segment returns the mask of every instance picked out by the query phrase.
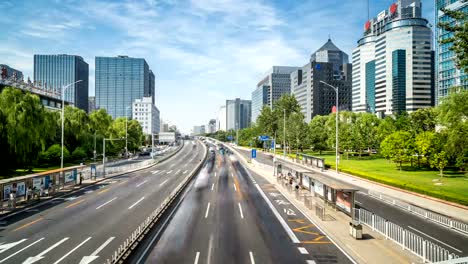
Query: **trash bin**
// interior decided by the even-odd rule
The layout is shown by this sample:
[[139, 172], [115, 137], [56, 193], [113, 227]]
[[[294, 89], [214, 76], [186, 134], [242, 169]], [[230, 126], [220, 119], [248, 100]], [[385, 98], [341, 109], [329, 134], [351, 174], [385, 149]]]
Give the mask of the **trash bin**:
[[350, 227], [349, 231], [351, 236], [356, 239], [362, 239], [362, 225], [358, 223], [360, 222], [354, 221], [353, 221], [349, 223]]

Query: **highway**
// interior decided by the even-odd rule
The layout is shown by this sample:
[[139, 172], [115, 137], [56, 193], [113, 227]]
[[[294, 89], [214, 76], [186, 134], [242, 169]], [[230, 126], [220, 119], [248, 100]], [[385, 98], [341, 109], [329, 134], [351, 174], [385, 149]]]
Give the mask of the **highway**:
[[150, 213], [156, 209], [169, 194], [197, 165], [204, 157], [206, 149], [201, 143], [193, 141], [186, 141], [182, 149], [172, 157], [165, 161], [150, 168], [112, 178], [65, 197], [55, 198], [52, 202], [6, 219], [2, 222], [0, 233], [0, 263], [102, 263], [113, 254], [117, 248], [143, 221]]
[[[405, 228], [413, 233], [433, 242], [454, 253], [460, 256], [468, 256], [468, 235], [463, 234], [411, 213], [398, 207], [393, 206], [378, 199], [366, 195], [368, 190], [354, 184], [353, 186], [360, 191], [356, 193], [356, 208], [363, 208]], [[273, 166], [273, 157], [258, 151], [256, 161]], [[236, 149], [245, 157], [250, 157], [250, 152], [246, 150]], [[298, 167], [294, 163], [286, 162], [293, 168]]]
[[348, 257], [278, 191], [273, 185], [269, 184], [261, 177], [246, 169], [232, 156], [224, 155], [217, 151], [211, 154], [202, 170], [192, 182], [167, 226], [161, 228], [162, 234], [147, 249], [148, 253], [129, 263], [226, 263], [241, 263], [245, 264], [264, 263], [354, 263]]

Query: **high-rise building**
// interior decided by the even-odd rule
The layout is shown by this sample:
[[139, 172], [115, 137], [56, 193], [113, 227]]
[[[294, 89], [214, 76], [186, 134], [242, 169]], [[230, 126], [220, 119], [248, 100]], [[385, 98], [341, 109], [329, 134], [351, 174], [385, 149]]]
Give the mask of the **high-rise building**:
[[[453, 36], [453, 34], [437, 27], [435, 30], [435, 54], [436, 60], [435, 65], [437, 82], [436, 83], [436, 103], [438, 104], [442, 98], [450, 93], [450, 89], [455, 86], [461, 86], [465, 89], [468, 89], [468, 73], [456, 67], [454, 59], [455, 57], [454, 51], [450, 51], [450, 47], [454, 44], [450, 43], [441, 44], [440, 41]], [[435, 0], [435, 26], [440, 22], [448, 22], [453, 23], [453, 20], [441, 11], [441, 8], [460, 11], [468, 15], [468, 2], [464, 2], [460, 0]]]
[[282, 95], [291, 93], [291, 88], [290, 73], [298, 69], [298, 67], [282, 66], [273, 66], [266, 74], [266, 75], [257, 85], [256, 89], [252, 93], [252, 116], [251, 118], [252, 122], [255, 122], [262, 109], [264, 105], [266, 105], [273, 109], [275, 103]]
[[97, 107], [106, 109], [113, 118], [126, 116], [131, 118], [132, 114], [131, 111], [127, 111], [127, 108], [132, 106], [132, 104], [136, 99], [140, 99], [144, 97], [151, 97], [154, 105], [154, 76], [150, 70], [148, 65], [144, 58], [133, 58], [126, 56], [119, 56], [115, 57], [95, 57], [95, 75], [96, 99]]
[[216, 132], [217, 131], [216, 124], [216, 119], [210, 119], [206, 127], [206, 133], [210, 133], [211, 134]]
[[160, 132], [169, 132], [169, 124], [165, 122], [161, 119], [160, 120]]
[[132, 119], [137, 120], [140, 124], [142, 128], [144, 134], [149, 135], [155, 134], [160, 132], [160, 114], [159, 110], [153, 103], [154, 100], [150, 97], [144, 97], [141, 99], [135, 99], [132, 106]]
[[22, 72], [11, 67], [5, 64], [0, 64], [1, 76], [2, 79], [7, 79], [12, 78], [18, 80], [22, 80], [24, 79], [23, 74]]
[[64, 94], [64, 100], [68, 101], [84, 111], [88, 111], [88, 100], [89, 78], [89, 67], [82, 57], [74, 55], [58, 54], [60, 55], [34, 55], [34, 80], [35, 84], [42, 87], [46, 90], [55, 91], [61, 91], [62, 87], [75, 82], [80, 81], [67, 88]]
[[296, 99], [301, 107], [301, 111], [304, 115], [306, 122], [309, 122], [316, 115], [326, 115], [332, 112], [332, 108], [336, 105], [336, 94], [334, 89], [320, 82], [323, 81], [339, 89], [339, 110], [351, 110], [351, 64], [348, 63], [348, 55], [335, 46], [329, 38], [328, 41], [310, 57], [312, 61], [295, 71], [291, 72], [291, 90]]
[[229, 130], [233, 129], [233, 130], [246, 128], [250, 126], [251, 120], [251, 100], [242, 100], [238, 98], [232, 100], [226, 100], [226, 129]]
[[88, 99], [88, 113], [91, 113], [97, 110], [96, 104], [96, 100], [95, 96], [90, 96]]
[[217, 131], [221, 130], [222, 131], [227, 131], [226, 120], [226, 105], [222, 105], [224, 106], [221, 106], [218, 112], [217, 123]]
[[205, 133], [205, 126], [203, 125], [199, 126], [194, 126], [193, 129], [192, 135], [201, 135]]
[[420, 0], [398, 0], [387, 9], [382, 11], [374, 18], [366, 22], [364, 26], [364, 35], [358, 42], [358, 46], [353, 52], [353, 71], [352, 110], [358, 112], [369, 112], [376, 113], [380, 116], [391, 115], [403, 111], [411, 112], [421, 108], [425, 108], [434, 105], [434, 55], [432, 49], [432, 33], [427, 20], [421, 17], [421, 10], [422, 6]]

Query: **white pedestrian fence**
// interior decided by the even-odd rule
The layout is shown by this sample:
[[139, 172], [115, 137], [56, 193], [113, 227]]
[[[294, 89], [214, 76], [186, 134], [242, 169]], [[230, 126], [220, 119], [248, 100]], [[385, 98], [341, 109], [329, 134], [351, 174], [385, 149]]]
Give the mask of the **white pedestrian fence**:
[[362, 208], [358, 209], [354, 208], [354, 219], [360, 223], [367, 225], [374, 231], [381, 233], [387, 239], [389, 239], [398, 244], [405, 250], [407, 250], [422, 258], [423, 262], [437, 262], [460, 258], [455, 253], [451, 253], [446, 249], [411, 232], [389, 221]]
[[369, 190], [368, 192], [369, 196], [377, 198], [387, 203], [392, 204], [415, 214], [444, 226], [451, 228], [464, 233], [468, 235], [468, 224], [434, 212], [415, 206], [399, 200], [383, 194]]

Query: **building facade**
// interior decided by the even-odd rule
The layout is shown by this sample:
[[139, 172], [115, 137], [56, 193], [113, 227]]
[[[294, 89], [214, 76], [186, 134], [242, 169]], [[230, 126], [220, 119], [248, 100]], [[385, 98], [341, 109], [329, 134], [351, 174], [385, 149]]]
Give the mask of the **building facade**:
[[364, 36], [358, 42], [358, 46], [353, 52], [353, 83], [352, 98], [353, 111], [360, 112], [371, 112], [376, 113], [381, 117], [396, 114], [403, 111], [411, 112], [434, 105], [434, 53], [432, 49], [432, 32], [427, 20], [421, 17], [421, 0], [398, 0], [387, 9], [380, 12], [378, 16], [366, 22], [364, 26]]
[[46, 90], [61, 92], [62, 87], [75, 82], [80, 81], [66, 89], [64, 96], [65, 101], [68, 101], [77, 107], [87, 112], [88, 110], [89, 69], [89, 67], [82, 57], [74, 55], [58, 54], [60, 55], [34, 55], [34, 79], [35, 85], [42, 87]]
[[126, 116], [129, 117], [133, 116], [131, 112], [126, 111], [127, 107], [131, 107], [133, 102], [144, 97], [151, 97], [154, 106], [154, 75], [150, 70], [148, 65], [144, 58], [131, 58], [127, 56], [119, 56], [115, 57], [95, 57], [95, 75], [96, 99], [97, 107], [106, 109], [113, 118]]
[[88, 113], [91, 113], [97, 110], [98, 108], [96, 106], [96, 100], [95, 96], [90, 96], [88, 99]]
[[140, 124], [145, 135], [149, 135], [156, 134], [160, 132], [160, 114], [159, 110], [153, 103], [153, 99], [150, 97], [144, 97], [141, 99], [135, 99], [132, 105], [132, 119], [137, 120]]
[[348, 63], [348, 55], [335, 46], [329, 38], [328, 41], [319, 49], [310, 56], [312, 61], [295, 71], [291, 73], [291, 90], [296, 99], [301, 107], [301, 111], [304, 115], [307, 124], [315, 115], [326, 115], [332, 112], [332, 108], [336, 105], [336, 95], [335, 90], [322, 83], [322, 81], [339, 88], [339, 110], [351, 110], [351, 64]]
[[206, 133], [210, 133], [211, 134], [216, 132], [217, 130], [216, 123], [216, 119], [210, 119], [210, 120], [207, 125], [206, 128]]
[[224, 106], [221, 106], [218, 112], [217, 123], [217, 131], [221, 130], [222, 131], [227, 131], [226, 118], [226, 105], [222, 105]]
[[291, 83], [290, 76], [291, 72], [296, 71], [299, 67], [283, 66], [273, 66], [266, 74], [266, 75], [257, 85], [256, 89], [252, 93], [252, 114], [251, 121], [255, 122], [262, 109], [264, 105], [266, 105], [273, 109], [275, 103], [282, 95], [291, 93]]
[[194, 135], [195, 136], [204, 134], [206, 132], [205, 129], [205, 125], [202, 125], [198, 126], [194, 126], [193, 129], [192, 135]]
[[[441, 99], [449, 94], [452, 87], [456, 86], [460, 86], [468, 90], [468, 73], [456, 67], [454, 59], [455, 59], [455, 53], [449, 49], [454, 44], [450, 43], [441, 44], [440, 41], [453, 36], [453, 34], [437, 27], [435, 30], [435, 68], [437, 73], [436, 76], [436, 103], [439, 104]], [[445, 8], [451, 10], [457, 10], [468, 14], [468, 2], [463, 2], [460, 0], [435, 0], [435, 26], [440, 22], [454, 22], [453, 20], [442, 12], [440, 8]]]
[[233, 100], [226, 100], [226, 130], [230, 130], [243, 129], [249, 127], [251, 122], [251, 100], [244, 100], [237, 98]]
[[0, 64], [1, 76], [2, 79], [8, 79], [12, 78], [16, 80], [24, 80], [24, 77], [22, 72], [11, 67], [5, 64]]

